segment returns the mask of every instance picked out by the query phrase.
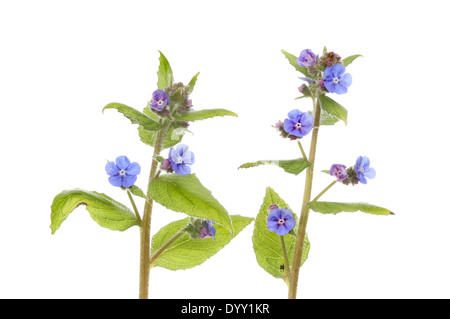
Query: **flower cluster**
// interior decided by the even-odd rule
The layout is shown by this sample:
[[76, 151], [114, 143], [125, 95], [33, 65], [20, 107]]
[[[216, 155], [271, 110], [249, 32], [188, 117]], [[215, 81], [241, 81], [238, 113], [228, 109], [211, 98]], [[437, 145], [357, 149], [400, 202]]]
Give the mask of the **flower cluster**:
[[203, 239], [212, 237], [215, 241], [216, 230], [214, 226], [215, 222], [213, 221], [201, 218], [196, 218], [192, 217], [190, 223], [187, 227], [186, 225], [185, 231], [190, 235], [192, 239]]
[[283, 236], [289, 233], [295, 226], [296, 222], [292, 212], [286, 208], [282, 209], [278, 208], [278, 205], [274, 204], [269, 206], [269, 213], [267, 221], [267, 228], [269, 231], [276, 232], [276, 235]]
[[330, 175], [336, 177], [336, 180], [346, 185], [352, 184], [353, 185], [360, 183], [367, 184], [367, 178], [372, 179], [376, 176], [376, 171], [370, 165], [370, 161], [368, 157], [364, 156], [359, 156], [354, 166], [347, 169], [345, 165], [339, 164], [333, 164], [330, 169]]
[[341, 57], [337, 54], [333, 52], [326, 52], [320, 57], [312, 52], [309, 48], [302, 51], [297, 59], [297, 64], [302, 67], [306, 67], [311, 77], [301, 77], [300, 79], [304, 80], [309, 83], [310, 87], [306, 90], [302, 88], [301, 92], [305, 91], [306, 92], [305, 96], [315, 88], [318, 88], [326, 92], [340, 94], [347, 93], [349, 87], [352, 83], [352, 78], [350, 74], [345, 73], [346, 69], [342, 62]]
[[189, 97], [189, 86], [185, 86], [183, 83], [179, 82], [168, 87], [164, 90], [159, 89], [153, 92], [152, 96], [152, 100], [148, 104], [151, 109], [159, 115], [167, 117], [171, 116], [171, 114], [180, 115], [189, 112], [192, 108], [192, 101]]
[[120, 156], [116, 158], [116, 162], [108, 162], [105, 167], [106, 173], [110, 176], [108, 180], [114, 186], [119, 187], [123, 187], [128, 188], [134, 185], [138, 175], [140, 174], [141, 169], [140, 165], [136, 162], [131, 163], [129, 159], [125, 156]]

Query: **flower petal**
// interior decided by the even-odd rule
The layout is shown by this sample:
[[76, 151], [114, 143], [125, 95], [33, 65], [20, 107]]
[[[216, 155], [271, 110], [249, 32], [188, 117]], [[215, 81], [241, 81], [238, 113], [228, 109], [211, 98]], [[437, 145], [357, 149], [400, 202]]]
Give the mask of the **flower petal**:
[[119, 175], [114, 175], [116, 176], [110, 176], [108, 179], [110, 183], [114, 186], [118, 187], [122, 186], [123, 177]]
[[325, 80], [324, 83], [326, 89], [331, 93], [335, 93], [336, 89], [336, 84], [331, 80]]
[[140, 166], [137, 162], [134, 162], [130, 164], [127, 169], [126, 172], [127, 175], [139, 175], [141, 171], [141, 167]]
[[286, 132], [291, 133], [295, 130], [295, 125], [291, 120], [287, 119], [286, 120], [285, 118], [283, 127]]
[[191, 173], [191, 168], [188, 166], [184, 164], [177, 164], [172, 167], [177, 175], [178, 174], [185, 176]]
[[364, 176], [370, 179], [372, 179], [376, 176], [376, 172], [374, 168], [368, 167], [364, 172]]
[[345, 72], [346, 68], [342, 64], [336, 63], [338, 64], [334, 64], [331, 68], [331, 73], [333, 77], [336, 77], [340, 79], [341, 77]]
[[333, 93], [340, 94], [344, 94], [348, 92], [348, 91], [347, 87], [346, 87], [339, 82], [335, 86], [335, 92]]
[[108, 162], [105, 167], [106, 173], [109, 175], [118, 175], [120, 170], [119, 170], [114, 162]]
[[269, 220], [267, 223], [267, 229], [270, 231], [275, 232], [278, 228], [278, 222], [273, 220]]
[[276, 235], [283, 236], [289, 233], [289, 229], [284, 225], [280, 225], [277, 230], [276, 232], [278, 234]]
[[135, 175], [125, 175], [123, 178], [123, 182], [122, 186], [127, 188], [133, 186], [137, 179], [137, 176]]
[[365, 176], [363, 175], [365, 174], [360, 173], [358, 174], [357, 175], [358, 181], [362, 183], [363, 184], [367, 184], [367, 180]]
[[340, 84], [348, 88], [352, 83], [352, 77], [349, 73], [345, 73], [340, 79], [339, 82]]
[[288, 113], [288, 118], [295, 123], [299, 122], [300, 119], [303, 113], [299, 110], [298, 109], [294, 109]]
[[285, 224], [286, 228], [290, 231], [291, 230], [295, 227], [296, 222], [294, 218], [292, 217], [290, 218], [285, 219]]
[[122, 169], [126, 170], [130, 164], [130, 160], [125, 156], [120, 156], [116, 158], [116, 164], [119, 170], [123, 170]]

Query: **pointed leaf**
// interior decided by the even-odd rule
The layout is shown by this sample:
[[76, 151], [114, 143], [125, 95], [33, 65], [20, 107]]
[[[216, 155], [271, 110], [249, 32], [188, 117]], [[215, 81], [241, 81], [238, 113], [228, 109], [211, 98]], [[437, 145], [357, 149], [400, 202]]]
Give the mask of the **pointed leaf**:
[[336, 214], [342, 212], [355, 212], [360, 211], [366, 213], [378, 215], [393, 215], [393, 213], [388, 209], [380, 207], [366, 203], [350, 203], [328, 202], [310, 202], [309, 206], [313, 211], [325, 214]]
[[51, 224], [50, 226], [53, 235], [62, 223], [74, 209], [81, 205], [85, 205], [91, 216], [100, 226], [113, 230], [123, 231], [132, 226], [139, 224], [133, 212], [128, 208], [120, 203], [115, 201], [106, 195], [104, 194], [91, 191], [86, 191], [79, 189], [74, 189], [72, 190], [67, 190], [62, 192], [55, 197], [51, 206]]
[[286, 50], [281, 50], [282, 52], [288, 60], [289, 62], [295, 69], [303, 74], [308, 77], [312, 77], [307, 68], [299, 66], [297, 62], [297, 57], [294, 55], [285, 51]]
[[202, 185], [194, 173], [184, 176], [176, 174], [169, 174], [160, 176], [150, 181], [148, 190], [150, 195], [155, 201], [169, 209], [177, 212], [181, 212], [193, 217], [204, 218], [217, 222], [232, 231], [232, 227], [230, 217], [227, 212], [219, 202], [212, 196], [211, 192]]
[[254, 167], [262, 165], [276, 165], [284, 169], [287, 173], [291, 173], [292, 174], [297, 175], [305, 169], [310, 166], [310, 162], [302, 158], [298, 159], [288, 160], [262, 160], [260, 161], [247, 163], [240, 166], [239, 168], [247, 168]]
[[157, 131], [162, 128], [161, 124], [155, 121], [146, 115], [129, 106], [119, 103], [110, 103], [103, 108], [103, 112], [106, 109], [116, 109], [126, 117], [131, 120], [132, 123], [140, 125], [144, 129], [150, 131]]
[[194, 88], [198, 77], [200, 73], [199, 71], [190, 81], [188, 85], [189, 85], [189, 88], [188, 93], [191, 94]]
[[363, 56], [359, 54], [355, 55], [353, 55], [345, 58], [345, 59], [342, 60], [342, 64], [345, 66], [347, 66], [353, 62], [356, 58], [361, 57]]
[[347, 110], [341, 105], [332, 99], [325, 95], [320, 95], [319, 98], [320, 104], [322, 108], [322, 110], [328, 113], [332, 116], [336, 117], [341, 120], [347, 125]]
[[144, 192], [139, 187], [135, 185], [133, 185], [133, 186], [129, 188], [130, 192], [134, 195], [145, 199], [148, 199]]
[[238, 116], [235, 112], [229, 111], [225, 109], [204, 109], [206, 110], [192, 111], [191, 111], [182, 115], [177, 117], [178, 120], [185, 121], [192, 121], [203, 120], [209, 118], [220, 116], [233, 116], [237, 117]]
[[[281, 237], [274, 232], [268, 231], [267, 226], [268, 209], [271, 204], [276, 204], [281, 208], [287, 208], [292, 211], [289, 207], [279, 196], [274, 190], [269, 187], [266, 190], [266, 194], [262, 205], [256, 219], [252, 240], [254, 249], [258, 263], [263, 269], [276, 278], [280, 278], [285, 279], [286, 274], [285, 272], [286, 268], [284, 264], [284, 260], [280, 238]], [[290, 265], [292, 265], [296, 240], [296, 236], [291, 232], [284, 236], [285, 243]], [[310, 244], [307, 235], [305, 238], [301, 264], [305, 262], [309, 253]], [[294, 217], [298, 220], [294, 213]]]
[[[216, 230], [215, 241], [213, 238], [197, 239], [193, 239], [186, 233], [181, 236], [168, 246], [158, 258], [152, 263], [152, 267], [157, 266], [172, 270], [188, 269], [199, 265], [214, 255], [227, 244], [241, 231], [252, 222], [253, 218], [236, 215], [231, 216], [234, 232], [233, 236], [228, 229], [220, 225], [216, 224], [214, 226]], [[172, 238], [189, 223], [190, 217], [182, 220], [173, 222], [165, 226], [156, 234], [152, 237], [152, 254], [156, 253], [160, 248]]]
[[159, 60], [160, 62], [159, 68], [157, 73], [158, 79], [157, 85], [158, 89], [163, 90], [165, 90], [169, 85], [170, 87], [173, 83], [173, 75], [171, 67], [168, 61], [164, 55], [159, 50], [160, 56]]

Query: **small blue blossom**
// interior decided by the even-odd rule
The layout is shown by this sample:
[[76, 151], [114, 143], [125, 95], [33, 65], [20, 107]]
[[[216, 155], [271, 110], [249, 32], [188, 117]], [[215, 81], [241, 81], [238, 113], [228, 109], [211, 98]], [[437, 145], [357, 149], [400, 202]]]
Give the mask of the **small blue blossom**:
[[276, 232], [280, 236], [286, 235], [291, 230], [295, 227], [296, 222], [294, 218], [293, 214], [288, 208], [282, 209], [276, 208], [271, 211], [268, 216], [267, 227], [269, 231]]
[[345, 72], [346, 68], [341, 64], [334, 64], [334, 65], [325, 69], [324, 74], [324, 85], [330, 93], [342, 94], [347, 93], [349, 87], [352, 83], [352, 78], [350, 74]]
[[299, 57], [297, 59], [297, 64], [301, 66], [302, 67], [307, 67], [315, 65], [317, 61], [318, 57], [317, 55], [313, 53], [310, 49], [306, 49], [301, 52]]
[[125, 156], [120, 156], [116, 158], [116, 162], [108, 162], [105, 167], [106, 173], [110, 176], [108, 180], [113, 186], [120, 187], [125, 187], [127, 188], [133, 186], [137, 178], [140, 173], [141, 169], [140, 165], [136, 162], [131, 163], [129, 159]]
[[213, 237], [214, 240], [216, 240], [215, 238], [216, 230], [214, 226], [215, 222], [213, 222], [215, 221], [205, 220], [204, 225], [206, 227], [202, 227], [200, 230], [200, 238], [202, 239], [206, 238]]
[[313, 116], [308, 113], [304, 113], [298, 110], [293, 110], [288, 113], [288, 119], [284, 119], [284, 125], [283, 127], [286, 132], [297, 137], [302, 137], [306, 135], [311, 131], [313, 122]]
[[151, 104], [150, 105], [152, 108], [158, 111], [162, 111], [169, 103], [169, 101], [168, 96], [166, 92], [162, 90], [155, 90], [152, 95], [153, 99]]
[[354, 167], [354, 169], [357, 175], [358, 181], [364, 184], [367, 184], [367, 178], [372, 179], [376, 176], [376, 172], [373, 168], [369, 167], [370, 165], [370, 161], [368, 157], [364, 156], [359, 156]]
[[188, 146], [183, 144], [178, 144], [175, 150], [172, 146], [170, 149], [168, 158], [173, 169], [175, 173], [185, 176], [191, 173], [191, 168], [187, 165], [192, 165], [194, 162], [194, 154], [188, 150]]

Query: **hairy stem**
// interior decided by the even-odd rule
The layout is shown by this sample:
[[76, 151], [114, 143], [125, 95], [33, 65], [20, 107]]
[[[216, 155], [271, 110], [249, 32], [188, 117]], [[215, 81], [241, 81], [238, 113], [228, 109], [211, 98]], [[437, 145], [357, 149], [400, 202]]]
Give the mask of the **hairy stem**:
[[[139, 291], [139, 299], [148, 299], [149, 280], [150, 270], [150, 237], [151, 219], [153, 204], [153, 200], [147, 192], [148, 199], [145, 203], [143, 216], [141, 225], [140, 240], [140, 268]], [[163, 128], [157, 133], [157, 137], [154, 148], [149, 179], [149, 183], [156, 175], [158, 164], [156, 157], [160, 154], [165, 137], [171, 124], [169, 120], [163, 123]]]
[[179, 232], [165, 243], [159, 250], [150, 257], [150, 265], [154, 263], [161, 254], [177, 239], [185, 233], [185, 232], [186, 231], [182, 230]]
[[131, 203], [136, 216], [137, 221], [138, 219], [138, 221], [140, 225], [142, 221], [138, 210], [137, 208], [134, 200], [128, 188], [126, 191]]
[[309, 210], [308, 203], [310, 202], [313, 178], [314, 167], [318, 134], [320, 123], [320, 114], [321, 110], [318, 93], [313, 101], [315, 105], [314, 112], [314, 118], [311, 142], [309, 156], [309, 161], [311, 164], [307, 169], [306, 173], [304, 193], [303, 199], [300, 219], [297, 234], [297, 238], [295, 248], [288, 294], [288, 299], [294, 299], [296, 298], [299, 275], [304, 242], [306, 234], [306, 228], [309, 215]]
[[284, 265], [286, 272], [285, 271], [288, 284], [289, 287], [290, 272], [290, 269], [288, 256], [287, 254], [286, 247], [285, 243], [284, 236], [280, 236], [280, 239], [283, 253], [284, 261], [285, 265]]

